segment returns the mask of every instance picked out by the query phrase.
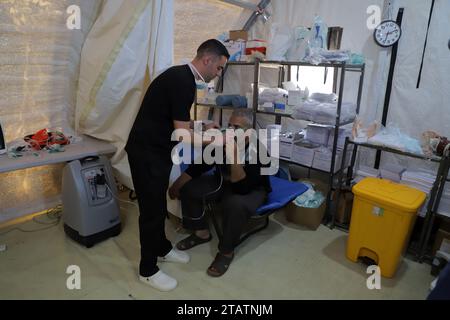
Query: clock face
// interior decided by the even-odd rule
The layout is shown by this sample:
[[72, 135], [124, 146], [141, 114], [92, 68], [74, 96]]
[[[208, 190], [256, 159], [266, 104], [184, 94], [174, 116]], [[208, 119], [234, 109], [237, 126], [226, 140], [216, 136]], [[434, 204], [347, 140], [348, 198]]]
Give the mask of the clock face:
[[374, 36], [376, 43], [383, 47], [388, 47], [393, 45], [400, 39], [401, 33], [401, 29], [399, 25], [395, 21], [391, 20], [387, 20], [382, 22], [379, 26], [375, 27]]

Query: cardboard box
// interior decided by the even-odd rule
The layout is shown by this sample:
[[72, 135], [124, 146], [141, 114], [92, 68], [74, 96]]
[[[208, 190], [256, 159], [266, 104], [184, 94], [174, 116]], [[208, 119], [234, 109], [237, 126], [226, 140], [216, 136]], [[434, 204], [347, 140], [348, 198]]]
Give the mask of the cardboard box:
[[[330, 172], [332, 154], [332, 150], [328, 149], [316, 149], [315, 152], [314, 159], [312, 167], [326, 172]], [[334, 173], [340, 170], [341, 166], [342, 155], [342, 151], [336, 150], [335, 162], [334, 167]], [[346, 167], [349, 165], [351, 156], [351, 150], [347, 150], [346, 161], [344, 167]]]
[[331, 128], [328, 126], [316, 124], [309, 124], [306, 129], [306, 139], [314, 143], [316, 143], [322, 145], [326, 147], [328, 144], [329, 137]]
[[302, 104], [303, 100], [303, 92], [300, 90], [289, 90], [288, 93], [288, 105], [293, 106], [297, 106]]
[[[349, 224], [351, 219], [351, 215], [353, 203], [354, 196], [352, 192], [348, 191], [341, 191], [340, 195], [339, 204], [339, 205], [337, 209], [335, 218], [336, 222], [337, 222], [341, 224]], [[336, 201], [337, 192], [334, 192], [333, 197], [333, 201]]]
[[291, 161], [298, 163], [305, 166], [311, 167], [313, 163], [314, 157], [315, 149], [319, 147], [319, 145], [313, 144], [309, 144], [302, 141], [295, 143], [292, 148], [292, 152]]
[[298, 142], [302, 137], [302, 134], [299, 132], [293, 133], [289, 132], [287, 133], [280, 133], [279, 140], [279, 154], [280, 158], [287, 159], [291, 159], [292, 155], [292, 151], [294, 143]]
[[280, 141], [280, 158], [287, 159], [291, 159], [292, 155], [292, 142], [290, 142]]
[[[304, 226], [312, 230], [316, 230], [322, 222], [325, 213], [326, 205], [326, 200], [324, 200], [322, 204], [317, 208], [306, 208], [297, 206], [294, 202], [288, 204], [285, 210], [286, 219], [290, 222], [294, 223], [298, 225]], [[315, 190], [320, 191], [324, 196], [326, 198], [328, 188], [324, 183], [318, 180], [305, 179], [301, 179], [297, 181], [300, 182], [304, 181], [313, 185]]]
[[450, 253], [450, 232], [442, 229], [438, 229], [434, 243], [432, 249], [432, 256], [435, 256], [436, 252], [439, 250], [449, 253]]
[[[344, 148], [345, 142], [346, 137], [351, 137], [352, 134], [351, 129], [343, 128], [339, 128], [338, 133], [338, 137], [337, 148], [342, 149]], [[329, 140], [328, 138], [328, 143], [327, 145], [332, 148], [333, 147], [334, 139], [334, 129], [330, 129]], [[348, 145], [348, 147], [353, 147], [353, 145]]]
[[229, 39], [234, 41], [238, 40], [242, 40], [247, 41], [248, 39], [248, 32], [244, 30], [233, 30], [229, 31]]

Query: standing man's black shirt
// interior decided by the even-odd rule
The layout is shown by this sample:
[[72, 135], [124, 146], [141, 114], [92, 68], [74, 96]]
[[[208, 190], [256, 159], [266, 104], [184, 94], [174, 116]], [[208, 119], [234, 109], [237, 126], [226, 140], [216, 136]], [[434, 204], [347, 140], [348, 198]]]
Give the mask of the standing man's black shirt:
[[130, 133], [127, 144], [126, 150], [133, 148], [143, 148], [162, 149], [169, 152], [178, 142], [170, 140], [174, 129], [173, 121], [190, 121], [190, 109], [194, 101], [196, 89], [195, 79], [193, 73], [188, 65], [171, 67], [156, 78], [151, 84], [144, 98], [139, 112]]

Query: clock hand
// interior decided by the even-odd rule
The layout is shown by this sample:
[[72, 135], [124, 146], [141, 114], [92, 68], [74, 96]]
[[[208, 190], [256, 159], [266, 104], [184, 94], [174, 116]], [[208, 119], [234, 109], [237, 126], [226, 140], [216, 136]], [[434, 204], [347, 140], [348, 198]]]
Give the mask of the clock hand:
[[392, 32], [391, 30], [391, 32], [387, 32], [385, 40], [385, 42], [388, 38], [389, 34], [393, 33]]

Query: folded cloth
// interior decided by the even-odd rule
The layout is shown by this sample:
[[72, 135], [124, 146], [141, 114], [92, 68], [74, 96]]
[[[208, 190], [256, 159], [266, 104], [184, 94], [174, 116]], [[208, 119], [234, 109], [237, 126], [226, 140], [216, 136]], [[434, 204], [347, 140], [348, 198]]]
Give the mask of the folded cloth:
[[240, 96], [238, 95], [218, 95], [216, 99], [216, 104], [219, 106], [231, 106], [233, 98], [238, 97]]
[[232, 103], [233, 107], [240, 108], [246, 108], [247, 106], [247, 98], [244, 96], [237, 96], [232, 98]]

